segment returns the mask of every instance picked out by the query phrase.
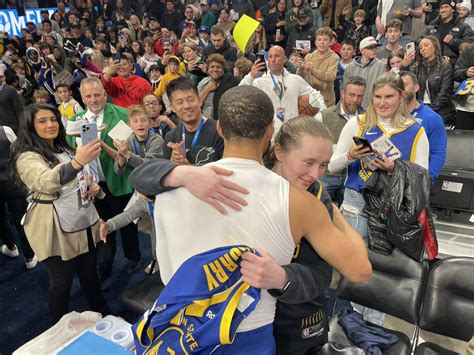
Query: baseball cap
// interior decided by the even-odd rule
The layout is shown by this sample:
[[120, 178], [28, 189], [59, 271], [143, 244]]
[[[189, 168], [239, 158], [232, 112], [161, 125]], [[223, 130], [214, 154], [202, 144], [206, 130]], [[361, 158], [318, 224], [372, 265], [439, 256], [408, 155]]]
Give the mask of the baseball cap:
[[149, 17], [149, 20], [150, 22], [153, 21], [159, 22], [157, 18], [152, 16], [153, 17]]
[[456, 2], [454, 1], [446, 0], [442, 0], [440, 3], [440, 8], [443, 5], [448, 5], [452, 7], [454, 9], [456, 9]]
[[365, 48], [371, 47], [380, 46], [380, 45], [376, 40], [374, 37], [370, 36], [365, 38], [360, 42], [359, 47], [360, 51], [361, 50]]
[[168, 38], [164, 38], [162, 42], [164, 44], [162, 45], [168, 44], [173, 45], [174, 43], [172, 39]]
[[312, 12], [311, 9], [304, 7], [300, 9], [297, 16], [298, 18], [306, 16], [308, 17], [311, 16]]
[[207, 32], [208, 34], [210, 33], [209, 28], [208, 26], [200, 26], [198, 30], [198, 32]]
[[204, 5], [208, 6], [208, 1], [206, 0], [200, 0], [200, 5]]

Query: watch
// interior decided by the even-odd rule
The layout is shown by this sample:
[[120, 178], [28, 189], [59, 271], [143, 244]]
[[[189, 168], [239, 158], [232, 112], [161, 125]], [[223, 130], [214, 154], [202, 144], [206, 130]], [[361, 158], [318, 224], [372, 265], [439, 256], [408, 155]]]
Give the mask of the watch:
[[280, 297], [284, 295], [285, 293], [289, 288], [291, 284], [291, 282], [289, 279], [285, 285], [284, 285], [282, 289], [270, 289], [268, 290], [269, 294], [273, 296], [274, 297]]

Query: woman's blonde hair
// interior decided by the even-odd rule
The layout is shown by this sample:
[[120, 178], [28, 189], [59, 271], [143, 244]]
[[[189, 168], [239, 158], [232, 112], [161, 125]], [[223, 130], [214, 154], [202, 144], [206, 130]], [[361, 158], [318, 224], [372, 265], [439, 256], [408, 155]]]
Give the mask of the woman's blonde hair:
[[415, 121], [411, 115], [407, 112], [405, 100], [402, 96], [404, 89], [404, 82], [398, 74], [390, 73], [389, 72], [381, 75], [376, 81], [373, 87], [370, 102], [365, 115], [365, 121], [363, 122], [359, 119], [359, 124], [363, 129], [364, 133], [375, 127], [378, 119], [373, 102], [376, 90], [384, 86], [388, 86], [397, 91], [400, 96], [400, 103], [397, 110], [391, 119], [392, 126], [397, 129], [409, 126]]
[[332, 136], [325, 124], [310, 116], [301, 115], [289, 120], [284, 123], [278, 132], [275, 137], [273, 146], [269, 152], [266, 161], [267, 167], [272, 168], [276, 162], [276, 157], [274, 153], [274, 149], [277, 144], [280, 146], [283, 152], [287, 152], [298, 147], [302, 143], [304, 135], [308, 135], [312, 137], [326, 139], [332, 142]]
[[97, 50], [93, 50], [90, 55], [92, 62], [98, 67], [102, 69], [104, 69], [107, 65], [104, 57], [101, 52]]

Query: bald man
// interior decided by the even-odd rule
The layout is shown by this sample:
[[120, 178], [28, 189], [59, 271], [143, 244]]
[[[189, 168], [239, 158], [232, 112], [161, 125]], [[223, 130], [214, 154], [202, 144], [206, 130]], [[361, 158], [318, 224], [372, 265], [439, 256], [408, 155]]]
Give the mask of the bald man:
[[252, 85], [264, 91], [270, 98], [273, 104], [275, 112], [275, 127], [277, 131], [284, 121], [295, 117], [299, 115], [298, 106], [298, 98], [305, 95], [309, 95], [309, 104], [320, 111], [326, 108], [324, 99], [320, 92], [310, 86], [304, 79], [297, 75], [289, 73], [284, 67], [286, 60], [285, 52], [283, 48], [279, 46], [272, 46], [268, 53], [268, 69], [265, 73], [265, 63], [262, 63], [258, 58], [253, 65], [251, 72], [244, 77], [239, 85]]

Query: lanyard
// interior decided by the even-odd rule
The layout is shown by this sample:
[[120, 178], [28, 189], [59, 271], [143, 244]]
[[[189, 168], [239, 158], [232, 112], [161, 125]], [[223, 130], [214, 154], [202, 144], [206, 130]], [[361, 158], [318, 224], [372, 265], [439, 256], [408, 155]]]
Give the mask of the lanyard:
[[147, 202], [147, 207], [148, 213], [152, 221], [154, 221], [154, 203], [151, 201], [147, 201], [146, 204]]
[[[138, 140], [137, 140], [135, 136], [133, 140], [135, 152], [138, 156], [141, 156], [140, 144]], [[146, 153], [146, 147], [147, 141], [149, 137], [149, 133], [148, 132], [147, 136], [143, 142], [144, 142], [144, 146], [143, 148], [145, 155]]]
[[282, 79], [281, 83], [277, 83], [274, 76], [270, 73], [274, 86], [274, 90], [278, 96], [281, 102], [281, 100], [284, 94], [284, 83], [283, 81], [284, 75], [283, 71], [282, 73]]
[[[195, 134], [191, 144], [191, 148], [193, 148], [196, 144], [202, 128], [206, 120], [203, 117], [202, 119]], [[185, 153], [187, 152], [186, 144], [185, 139], [185, 132], [184, 123], [182, 126], [182, 136], [183, 146], [182, 146]]]

